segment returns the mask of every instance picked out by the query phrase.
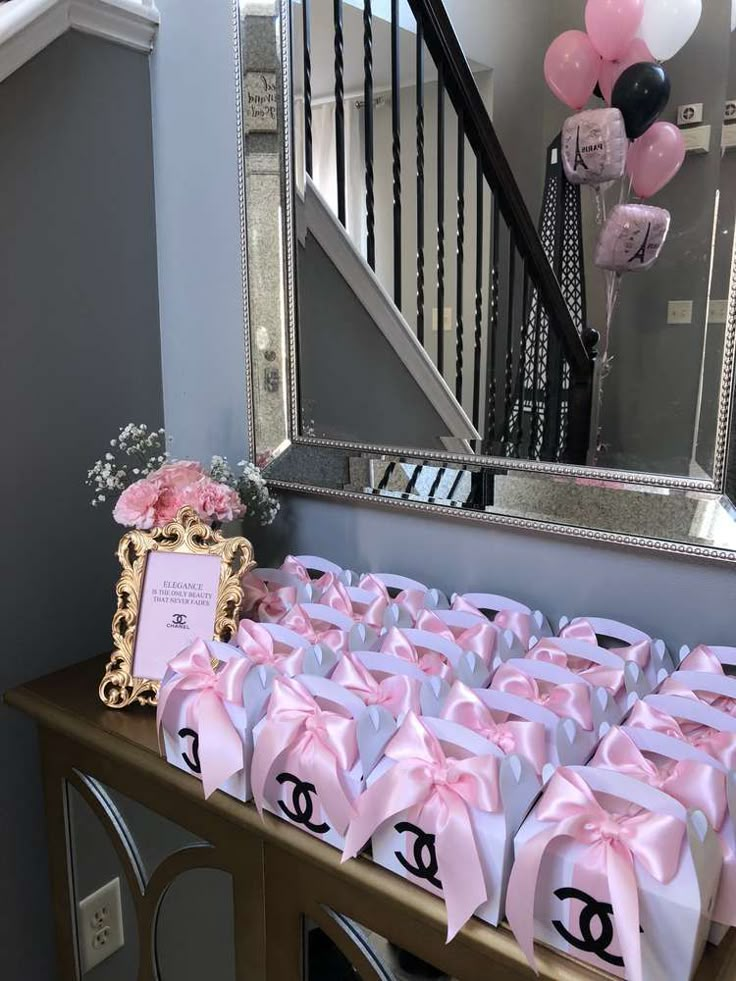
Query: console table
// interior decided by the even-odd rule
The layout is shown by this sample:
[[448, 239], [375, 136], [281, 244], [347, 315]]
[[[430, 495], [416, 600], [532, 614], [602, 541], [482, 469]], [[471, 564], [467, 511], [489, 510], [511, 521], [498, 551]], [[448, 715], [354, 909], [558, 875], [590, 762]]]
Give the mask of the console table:
[[[355, 969], [352, 976], [371, 981], [391, 981], [395, 976], [386, 961], [387, 943], [374, 942], [382, 937], [460, 981], [534, 978], [509, 931], [471, 920], [448, 946], [445, 942], [446, 920], [442, 902], [363, 858], [341, 865], [338, 851], [268, 814], [263, 822], [251, 804], [244, 805], [220, 792], [205, 802], [199, 782], [159, 758], [153, 711], [140, 708], [118, 711], [106, 709], [96, 695], [106, 658], [95, 658], [7, 692], [6, 702], [33, 718], [39, 725], [60, 978], [65, 981], [79, 978], [70, 868], [68, 788], [73, 785], [95, 811], [119, 856], [134, 900], [139, 950], [138, 981], [156, 981], [154, 926], [161, 898], [173, 880], [188, 868], [215, 868], [229, 872], [233, 882], [234, 959], [237, 981], [298, 981], [305, 976], [305, 922], [321, 929]], [[211, 847], [181, 848], [163, 859], [144, 881], [136, 871], [130, 850], [102, 796], [89, 788], [105, 785], [191, 832]], [[733, 930], [718, 948], [709, 947], [696, 978], [729, 981], [736, 975], [736, 934]], [[556, 952], [537, 946], [541, 978], [581, 980], [602, 975]], [[329, 981], [312, 970], [312, 981]]]

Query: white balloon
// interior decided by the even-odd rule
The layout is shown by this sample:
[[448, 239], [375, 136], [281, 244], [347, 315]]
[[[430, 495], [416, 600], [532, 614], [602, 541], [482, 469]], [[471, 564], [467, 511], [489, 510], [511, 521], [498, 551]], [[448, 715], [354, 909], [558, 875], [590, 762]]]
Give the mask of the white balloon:
[[645, 4], [643, 18], [637, 35], [644, 40], [655, 59], [665, 61], [673, 57], [687, 42], [696, 30], [702, 14], [702, 0], [645, 0]]
[[736, 30], [736, 0], [732, 0], [731, 21], [731, 29], [732, 31]]

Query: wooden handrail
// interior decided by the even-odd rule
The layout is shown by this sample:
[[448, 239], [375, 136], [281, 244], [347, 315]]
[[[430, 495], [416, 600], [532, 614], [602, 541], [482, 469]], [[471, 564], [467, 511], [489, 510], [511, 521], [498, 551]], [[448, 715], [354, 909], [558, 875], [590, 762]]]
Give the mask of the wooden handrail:
[[426, 44], [438, 66], [442, 66], [445, 88], [457, 112], [462, 115], [466, 136], [477, 155], [487, 181], [498, 198], [501, 211], [513, 233], [520, 254], [526, 259], [531, 276], [549, 318], [551, 328], [558, 333], [575, 382], [592, 384], [593, 362], [576, 328], [556, 277], [543, 248], [531, 216], [509, 165], [442, 0], [407, 0], [417, 21], [421, 26]]

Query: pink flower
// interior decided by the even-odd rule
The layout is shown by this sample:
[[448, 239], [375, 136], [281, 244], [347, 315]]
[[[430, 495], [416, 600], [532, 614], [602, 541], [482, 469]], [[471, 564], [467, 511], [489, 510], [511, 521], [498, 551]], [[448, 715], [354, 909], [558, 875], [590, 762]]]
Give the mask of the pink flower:
[[174, 461], [164, 465], [148, 477], [160, 485], [160, 492], [156, 507], [156, 524], [161, 525], [175, 519], [178, 512], [183, 506], [190, 506], [199, 512], [200, 488], [203, 482], [207, 479], [200, 465], [194, 461]]
[[178, 490], [197, 483], [200, 479], [206, 476], [200, 464], [195, 461], [173, 461], [163, 465], [150, 476], [155, 479], [159, 480], [168, 487]]
[[142, 529], [149, 529], [157, 523], [156, 510], [161, 489], [159, 483], [155, 480], [147, 478], [135, 482], [123, 491], [115, 506], [113, 513], [114, 520], [122, 525]]
[[200, 484], [198, 488], [199, 493], [198, 510], [201, 517], [222, 522], [231, 521], [243, 515], [245, 511], [237, 491], [225, 484], [218, 483], [205, 477]]
[[179, 510], [186, 506], [193, 508], [202, 519], [211, 523], [229, 521], [240, 517], [246, 512], [237, 491], [226, 485], [215, 482], [204, 472], [199, 464], [193, 461], [174, 461], [164, 465], [149, 476], [134, 483], [121, 494], [113, 512], [115, 520], [124, 525], [144, 529], [163, 525], [175, 519]]

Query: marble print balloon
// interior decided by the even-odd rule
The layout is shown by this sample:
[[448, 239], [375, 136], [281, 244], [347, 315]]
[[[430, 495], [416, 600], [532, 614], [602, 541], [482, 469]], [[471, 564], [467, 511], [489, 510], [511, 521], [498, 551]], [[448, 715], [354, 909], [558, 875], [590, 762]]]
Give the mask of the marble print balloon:
[[618, 273], [648, 271], [659, 257], [668, 233], [670, 222], [670, 213], [663, 209], [641, 204], [624, 204], [615, 206], [610, 213], [600, 233], [594, 256], [594, 264], [600, 268]]
[[618, 109], [595, 109], [585, 111], [568, 118], [563, 125], [561, 148], [563, 167], [570, 183], [597, 185], [620, 178], [625, 174], [628, 144], [623, 117]]
[[645, 0], [644, 14], [637, 34], [647, 45], [656, 60], [665, 61], [673, 57], [687, 42], [696, 30], [702, 15], [702, 0]]

